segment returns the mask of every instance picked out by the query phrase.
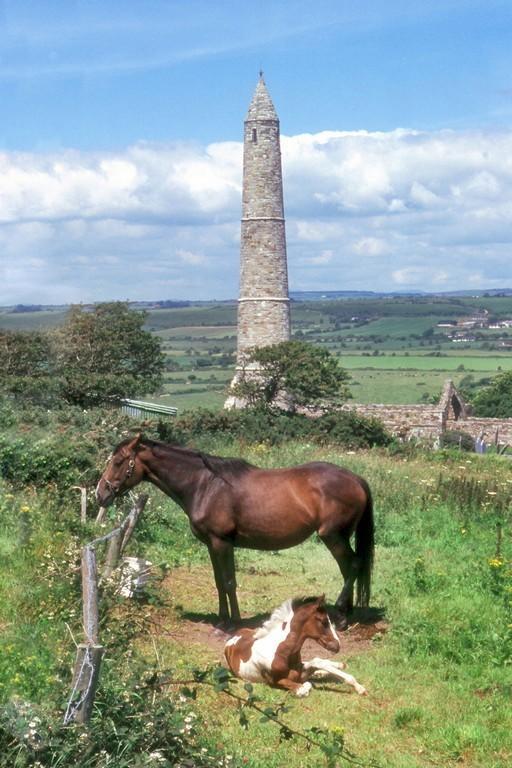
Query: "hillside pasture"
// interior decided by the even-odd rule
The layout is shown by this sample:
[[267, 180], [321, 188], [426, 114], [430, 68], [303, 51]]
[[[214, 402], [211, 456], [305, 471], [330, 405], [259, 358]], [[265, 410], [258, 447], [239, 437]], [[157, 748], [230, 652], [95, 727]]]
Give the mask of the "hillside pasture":
[[[371, 611], [355, 613], [353, 626], [342, 636], [340, 657], [370, 693], [360, 698], [344, 685], [318, 682], [308, 699], [300, 700], [262, 685], [253, 685], [260, 709], [286, 707], [279, 719], [292, 730], [315, 736], [309, 729], [320, 728], [325, 739], [341, 738], [360, 765], [387, 768], [422, 768], [430, 765], [505, 768], [512, 758], [512, 631], [510, 510], [512, 497], [512, 471], [506, 459], [458, 454], [390, 454], [384, 451], [353, 453], [335, 447], [322, 449], [303, 443], [277, 447], [221, 445], [217, 451], [269, 467], [285, 466], [311, 460], [330, 460], [348, 467], [368, 478], [374, 495], [377, 546]], [[133, 602], [105, 593], [101, 634], [107, 650], [87, 749], [91, 750], [103, 731], [110, 733], [108, 751], [115, 767], [136, 764], [125, 755], [139, 733], [144, 734], [145, 754], [152, 752], [152, 721], [166, 700], [196, 723], [197, 757], [220, 744], [233, 768], [315, 768], [329, 764], [321, 750], [298, 737], [283, 739], [278, 727], [222, 690], [193, 681], [196, 673], [219, 665], [226, 636], [215, 629], [216, 593], [206, 548], [191, 535], [184, 513], [155, 488], [128, 552], [151, 559], [164, 578], [154, 583], [146, 600]], [[40, 488], [13, 489], [0, 485], [1, 558], [0, 563], [0, 654], [0, 702], [20, 697], [42, 713], [62, 706], [69, 689], [74, 640], [82, 632], [77, 582], [73, 574], [81, 544], [98, 534], [93, 522], [80, 527], [77, 502]], [[270, 611], [289, 596], [325, 594], [330, 604], [339, 592], [340, 576], [327, 549], [314, 538], [301, 545], [281, 552], [237, 551], [239, 595], [243, 618], [253, 624], [263, 621]], [[161, 689], [150, 689], [145, 716], [107, 727], [120, 700], [128, 717], [154, 676], [171, 681]], [[229, 691], [245, 700], [249, 694], [241, 682], [230, 682]], [[62, 751], [45, 760], [44, 768], [62, 766]], [[1, 767], [24, 766], [6, 752]], [[73, 736], [72, 732], [61, 733], [61, 751]], [[107, 765], [99, 760], [83, 766]], [[27, 749], [19, 748], [18, 761]], [[346, 765], [343, 759], [329, 765]], [[239, 725], [242, 712], [246, 727]]]

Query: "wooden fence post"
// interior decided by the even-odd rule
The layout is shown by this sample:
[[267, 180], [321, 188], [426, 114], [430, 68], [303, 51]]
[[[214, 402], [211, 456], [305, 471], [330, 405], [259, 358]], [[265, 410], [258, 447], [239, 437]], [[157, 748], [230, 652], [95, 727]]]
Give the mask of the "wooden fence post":
[[93, 541], [83, 547], [81, 570], [82, 577], [83, 623], [85, 642], [78, 645], [73, 675], [72, 690], [64, 718], [64, 726], [73, 721], [86, 725], [90, 718], [99, 677], [100, 666], [104, 649], [99, 642], [98, 578], [95, 545], [109, 541], [105, 565], [102, 576], [104, 580], [108, 578], [117, 565], [121, 552], [128, 542], [138, 519], [148, 499], [147, 495], [141, 494], [137, 499], [130, 513], [120, 525], [108, 534]]
[[86, 642], [95, 644], [98, 640], [98, 596], [97, 575], [96, 556], [94, 546], [90, 545], [86, 545], [82, 551], [82, 582], [83, 604], [83, 624]]
[[118, 563], [120, 557], [122, 544], [122, 535], [123, 533], [121, 529], [117, 529], [112, 535], [110, 539], [107, 551], [105, 565], [102, 574], [102, 581], [107, 580], [111, 575]]
[[81, 522], [84, 526], [87, 521], [87, 488], [83, 486], [72, 486], [72, 489], [80, 490], [81, 496]]
[[[72, 693], [63, 723], [67, 724], [73, 720], [82, 724], [86, 724], [90, 718], [95, 695], [104, 647], [98, 644], [99, 626], [98, 593], [96, 556], [94, 546], [90, 544], [82, 548], [82, 569], [83, 626], [86, 641], [77, 647], [77, 651], [73, 676]], [[76, 693], [80, 694], [77, 702], [72, 701]]]
[[148, 494], [140, 494], [137, 499], [137, 500], [132, 509], [130, 514], [122, 542], [120, 551], [121, 555], [128, 543], [132, 535], [137, 522], [140, 515], [144, 509], [148, 499]]
[[90, 719], [99, 677], [100, 667], [104, 649], [101, 645], [88, 643], [82, 643], [78, 645], [73, 677], [73, 691], [79, 693], [80, 697], [75, 709], [70, 715], [66, 714], [65, 725], [72, 720], [78, 723], [83, 724], [87, 724]]

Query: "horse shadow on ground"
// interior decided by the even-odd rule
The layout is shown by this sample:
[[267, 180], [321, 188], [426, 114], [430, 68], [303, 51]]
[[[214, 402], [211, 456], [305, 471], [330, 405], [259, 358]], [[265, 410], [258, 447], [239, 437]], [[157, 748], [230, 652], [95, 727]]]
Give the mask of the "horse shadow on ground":
[[[349, 622], [346, 630], [340, 630], [341, 632], [350, 631], [351, 627], [362, 626], [370, 628], [374, 627], [377, 632], [382, 628], [376, 626], [386, 621], [386, 612], [384, 607], [371, 606], [363, 608], [355, 608], [349, 617]], [[218, 616], [214, 613], [205, 613], [188, 611], [181, 609], [179, 611], [180, 619], [186, 621], [193, 623], [210, 625], [214, 628], [218, 628]], [[252, 616], [243, 618], [241, 622], [232, 628], [245, 628], [254, 629], [262, 625], [270, 616], [269, 612], [255, 614]], [[336, 610], [334, 605], [328, 605], [328, 611], [332, 621], [335, 623], [336, 619]]]

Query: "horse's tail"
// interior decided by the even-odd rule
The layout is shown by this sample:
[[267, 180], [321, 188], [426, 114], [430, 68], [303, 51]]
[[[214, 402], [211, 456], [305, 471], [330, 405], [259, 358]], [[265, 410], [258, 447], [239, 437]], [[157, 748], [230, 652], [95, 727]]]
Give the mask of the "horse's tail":
[[374, 556], [374, 529], [373, 504], [371, 492], [369, 487], [365, 481], [362, 483], [367, 495], [367, 502], [361, 518], [357, 526], [355, 534], [355, 546], [356, 556], [359, 562], [357, 581], [356, 603], [360, 607], [366, 607], [369, 605], [371, 590], [371, 580]]

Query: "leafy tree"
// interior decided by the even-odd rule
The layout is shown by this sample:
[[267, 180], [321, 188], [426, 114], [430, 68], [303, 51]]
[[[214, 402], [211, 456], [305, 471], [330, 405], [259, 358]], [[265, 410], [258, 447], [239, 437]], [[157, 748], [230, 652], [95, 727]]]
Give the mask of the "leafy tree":
[[488, 417], [505, 418], [512, 417], [512, 372], [504, 372], [495, 377], [488, 386], [481, 389], [472, 401], [475, 415], [479, 416]]
[[317, 347], [302, 341], [288, 341], [272, 345], [255, 348], [249, 353], [246, 366], [240, 381], [232, 387], [232, 393], [252, 406], [262, 406], [268, 408], [275, 406], [284, 406], [290, 409], [304, 408], [308, 409], [321, 408], [327, 401], [331, 404], [338, 404], [351, 397], [347, 384], [350, 375], [339, 366], [337, 361], [325, 348]]
[[71, 308], [63, 326], [55, 332], [57, 367], [60, 375], [62, 396], [67, 402], [85, 407], [118, 401], [124, 397], [136, 397], [155, 391], [161, 386], [164, 362], [159, 339], [143, 328], [147, 312], [131, 311], [125, 302], [100, 303], [91, 308], [78, 305]]
[[4, 394], [13, 395], [20, 399], [29, 399], [43, 405], [49, 405], [57, 393], [58, 383], [55, 377], [54, 358], [49, 334], [36, 331], [0, 331], [0, 391]]

